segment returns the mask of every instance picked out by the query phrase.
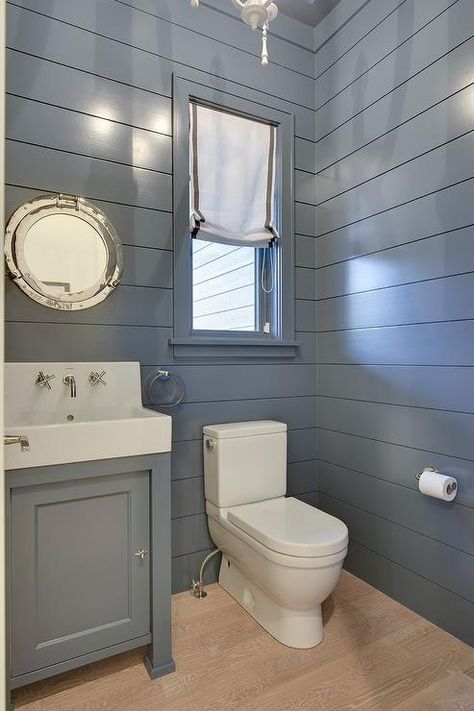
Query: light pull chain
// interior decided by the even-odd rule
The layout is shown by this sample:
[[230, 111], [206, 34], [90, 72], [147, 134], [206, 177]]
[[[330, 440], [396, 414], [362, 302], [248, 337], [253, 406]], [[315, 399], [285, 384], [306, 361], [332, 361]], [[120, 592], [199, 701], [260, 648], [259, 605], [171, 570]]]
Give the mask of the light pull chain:
[[267, 46], [267, 37], [268, 23], [264, 23], [262, 30], [262, 47], [261, 60], [261, 64], [265, 66], [269, 64], [269, 58]]

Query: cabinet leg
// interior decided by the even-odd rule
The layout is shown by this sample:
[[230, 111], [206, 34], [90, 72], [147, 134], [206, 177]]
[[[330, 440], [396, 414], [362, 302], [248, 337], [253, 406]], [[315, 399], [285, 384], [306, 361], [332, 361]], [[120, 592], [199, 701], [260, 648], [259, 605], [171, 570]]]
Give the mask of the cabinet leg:
[[167, 662], [163, 664], [154, 665], [152, 660], [153, 658], [151, 654], [148, 654], [144, 659], [144, 663], [148, 673], [150, 677], [150, 679], [154, 680], [160, 677], [175, 671], [175, 664], [172, 658]]
[[172, 656], [171, 635], [171, 548], [170, 525], [171, 514], [170, 497], [170, 454], [164, 454], [159, 457], [158, 466], [151, 471], [151, 512], [151, 622], [152, 642], [145, 660], [145, 665], [152, 680], [176, 670]]

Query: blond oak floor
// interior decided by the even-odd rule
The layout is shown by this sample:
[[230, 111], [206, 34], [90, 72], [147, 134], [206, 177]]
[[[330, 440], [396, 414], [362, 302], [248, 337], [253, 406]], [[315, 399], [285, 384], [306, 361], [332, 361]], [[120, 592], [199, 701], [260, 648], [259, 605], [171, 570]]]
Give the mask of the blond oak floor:
[[302, 709], [323, 710], [366, 709], [407, 711], [434, 710], [445, 711], [474, 709], [474, 650], [348, 573], [344, 573], [334, 594], [324, 605], [325, 640], [313, 650], [294, 650], [281, 645], [256, 624], [244, 610], [217, 585], [209, 586], [207, 599], [196, 600], [186, 592], [173, 598], [175, 673], [154, 682], [150, 681], [142, 664], [143, 650], [136, 650], [26, 688], [14, 693], [15, 707], [27, 711], [139, 711], [236, 710], [240, 711]]

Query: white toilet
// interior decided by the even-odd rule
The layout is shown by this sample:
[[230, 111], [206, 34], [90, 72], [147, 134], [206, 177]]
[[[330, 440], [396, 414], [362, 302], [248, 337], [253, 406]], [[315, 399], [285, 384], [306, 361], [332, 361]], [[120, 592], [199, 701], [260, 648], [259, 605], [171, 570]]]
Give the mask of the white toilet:
[[222, 553], [219, 582], [268, 632], [285, 645], [297, 648], [310, 648], [321, 642], [323, 635], [321, 604], [332, 592], [338, 580], [348, 546], [348, 533], [345, 523], [294, 498], [286, 498], [286, 470], [287, 428], [285, 424], [272, 421], [254, 421], [206, 426], [204, 430], [204, 463], [206, 508], [211, 537]]

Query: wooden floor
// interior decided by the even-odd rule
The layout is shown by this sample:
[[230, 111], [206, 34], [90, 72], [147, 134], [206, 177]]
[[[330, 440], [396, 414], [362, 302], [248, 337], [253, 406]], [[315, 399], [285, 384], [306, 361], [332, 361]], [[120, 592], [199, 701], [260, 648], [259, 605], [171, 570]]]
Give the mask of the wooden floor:
[[248, 614], [217, 585], [209, 586], [207, 599], [195, 600], [188, 592], [174, 597], [174, 657], [178, 671], [154, 682], [150, 681], [141, 662], [143, 650], [125, 654], [20, 690], [15, 693], [15, 707], [27, 711], [172, 711], [248, 710], [325, 709], [329, 710], [362, 709], [417, 711], [428, 708], [443, 711], [474, 709], [474, 650], [349, 574], [344, 573], [335, 593], [324, 605], [325, 621], [325, 640], [313, 650], [294, 650], [281, 645], [260, 628]]

